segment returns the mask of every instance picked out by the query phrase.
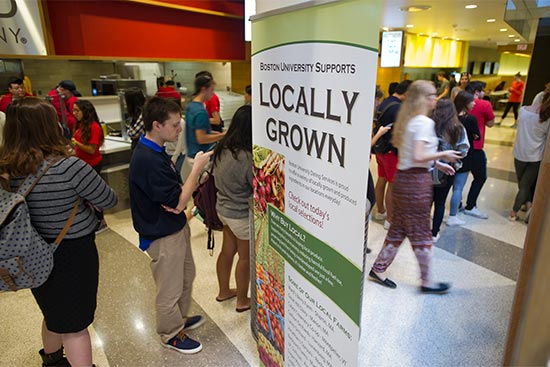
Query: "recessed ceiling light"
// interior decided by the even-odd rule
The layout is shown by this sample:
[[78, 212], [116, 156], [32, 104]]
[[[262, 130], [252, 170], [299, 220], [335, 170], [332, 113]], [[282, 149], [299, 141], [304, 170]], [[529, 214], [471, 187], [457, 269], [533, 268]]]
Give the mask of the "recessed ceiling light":
[[492, 18], [488, 19], [485, 21], [489, 23], [496, 22], [496, 19]]
[[444, 40], [446, 40], [450, 37], [443, 37]]
[[501, 32], [505, 32], [509, 30], [506, 28], [502, 28], [498, 30]]
[[516, 39], [513, 41], [517, 42], [520, 42], [520, 39]]
[[411, 24], [407, 24], [406, 27], [407, 28], [412, 28], [415, 26]]
[[478, 7], [476, 4], [469, 4], [471, 5], [466, 5], [465, 8], [468, 9], [474, 9]]
[[421, 34], [421, 36], [425, 34], [423, 33], [419, 33], [420, 36]]
[[461, 40], [459, 39], [461, 38], [456, 38], [457, 41]]
[[517, 36], [514, 35], [508, 35], [509, 38], [513, 38]]
[[400, 9], [401, 11], [410, 12], [419, 12], [429, 10], [433, 7], [429, 5], [413, 5], [415, 6], [411, 6], [401, 7]]
[[382, 28], [384, 31], [388, 31], [390, 29], [388, 27], [384, 27]]

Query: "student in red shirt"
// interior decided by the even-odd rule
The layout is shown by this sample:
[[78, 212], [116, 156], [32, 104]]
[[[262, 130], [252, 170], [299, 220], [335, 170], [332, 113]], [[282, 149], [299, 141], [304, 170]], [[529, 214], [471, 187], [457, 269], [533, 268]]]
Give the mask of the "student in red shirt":
[[[223, 122], [220, 115], [220, 101], [217, 95], [213, 93], [211, 98], [205, 102], [205, 108], [208, 114], [210, 122], [211, 127], [212, 131], [223, 132], [223, 126], [224, 128]], [[201, 71], [195, 75], [195, 79], [201, 76], [207, 76], [213, 80], [212, 74], [208, 71]]]
[[13, 77], [8, 80], [8, 93], [2, 96], [0, 100], [0, 111], [5, 113], [9, 104], [14, 100], [22, 98], [27, 96], [31, 96], [31, 94], [27, 93], [23, 83], [23, 80], [17, 77]]
[[181, 107], [181, 96], [175, 89], [175, 82], [172, 80], [167, 80], [162, 87], [159, 88], [155, 95], [162, 98], [170, 98], [174, 99]]
[[509, 93], [509, 97], [503, 114], [499, 123], [500, 124], [506, 117], [511, 107], [513, 109], [514, 117], [514, 123], [511, 127], [516, 127], [518, 118], [518, 109], [522, 100], [522, 97], [525, 85], [521, 78], [520, 71], [515, 76], [515, 78], [511, 85], [512, 86], [508, 89]]
[[65, 123], [71, 135], [75, 128], [75, 118], [73, 114], [73, 107], [77, 99], [77, 97], [82, 95], [77, 90], [75, 84], [70, 80], [62, 80], [59, 84], [48, 93], [52, 104], [56, 110], [59, 122]]
[[[72, 144], [74, 148], [76, 156], [88, 164], [99, 174], [102, 167], [102, 156], [99, 150], [104, 141], [103, 131], [99, 123], [99, 119], [92, 103], [86, 100], [77, 100], [73, 107], [73, 112], [76, 122], [74, 134], [72, 140]], [[96, 209], [96, 215], [98, 219], [98, 225], [97, 232], [104, 231], [107, 227], [102, 211]]]

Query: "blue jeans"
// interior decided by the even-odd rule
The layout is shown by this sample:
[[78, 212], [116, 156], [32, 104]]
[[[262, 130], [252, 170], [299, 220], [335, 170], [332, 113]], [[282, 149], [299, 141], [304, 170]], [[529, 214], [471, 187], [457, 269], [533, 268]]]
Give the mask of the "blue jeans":
[[460, 173], [456, 173], [454, 177], [453, 187], [453, 191], [451, 199], [450, 207], [450, 211], [449, 215], [454, 216], [458, 213], [458, 208], [462, 200], [462, 196], [463, 190], [467, 180], [469, 172], [462, 172]]

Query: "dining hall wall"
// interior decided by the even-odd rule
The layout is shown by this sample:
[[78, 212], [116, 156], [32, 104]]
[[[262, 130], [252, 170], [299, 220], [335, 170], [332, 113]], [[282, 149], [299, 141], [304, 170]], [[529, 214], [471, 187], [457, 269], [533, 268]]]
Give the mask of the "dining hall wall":
[[33, 59], [22, 59], [24, 73], [29, 77], [32, 83], [33, 93], [38, 96], [44, 96], [62, 80], [69, 79], [75, 83], [77, 88], [82, 95], [87, 96], [91, 95], [91, 79], [97, 78], [101, 75], [107, 75], [115, 73], [115, 67], [114, 62], [96, 61], [85, 61]]
[[130, 1], [105, 0], [101, 1], [61, 1], [49, 0], [44, 2], [55, 55], [68, 56], [83, 56], [113, 58], [138, 58], [162, 60], [191, 60], [218, 61], [244, 60], [244, 23], [242, 15], [217, 15], [171, 8], [154, 3], [146, 4]]

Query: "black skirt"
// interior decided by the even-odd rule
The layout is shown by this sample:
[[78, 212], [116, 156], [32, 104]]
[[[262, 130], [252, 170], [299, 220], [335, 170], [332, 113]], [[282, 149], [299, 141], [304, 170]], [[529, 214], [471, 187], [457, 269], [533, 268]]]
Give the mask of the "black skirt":
[[80, 238], [63, 240], [54, 254], [54, 267], [47, 281], [39, 287], [32, 289], [32, 293], [42, 312], [48, 330], [57, 333], [74, 333], [86, 329], [93, 321], [96, 308], [96, 303], [98, 284], [99, 260], [95, 240], [95, 232]]

